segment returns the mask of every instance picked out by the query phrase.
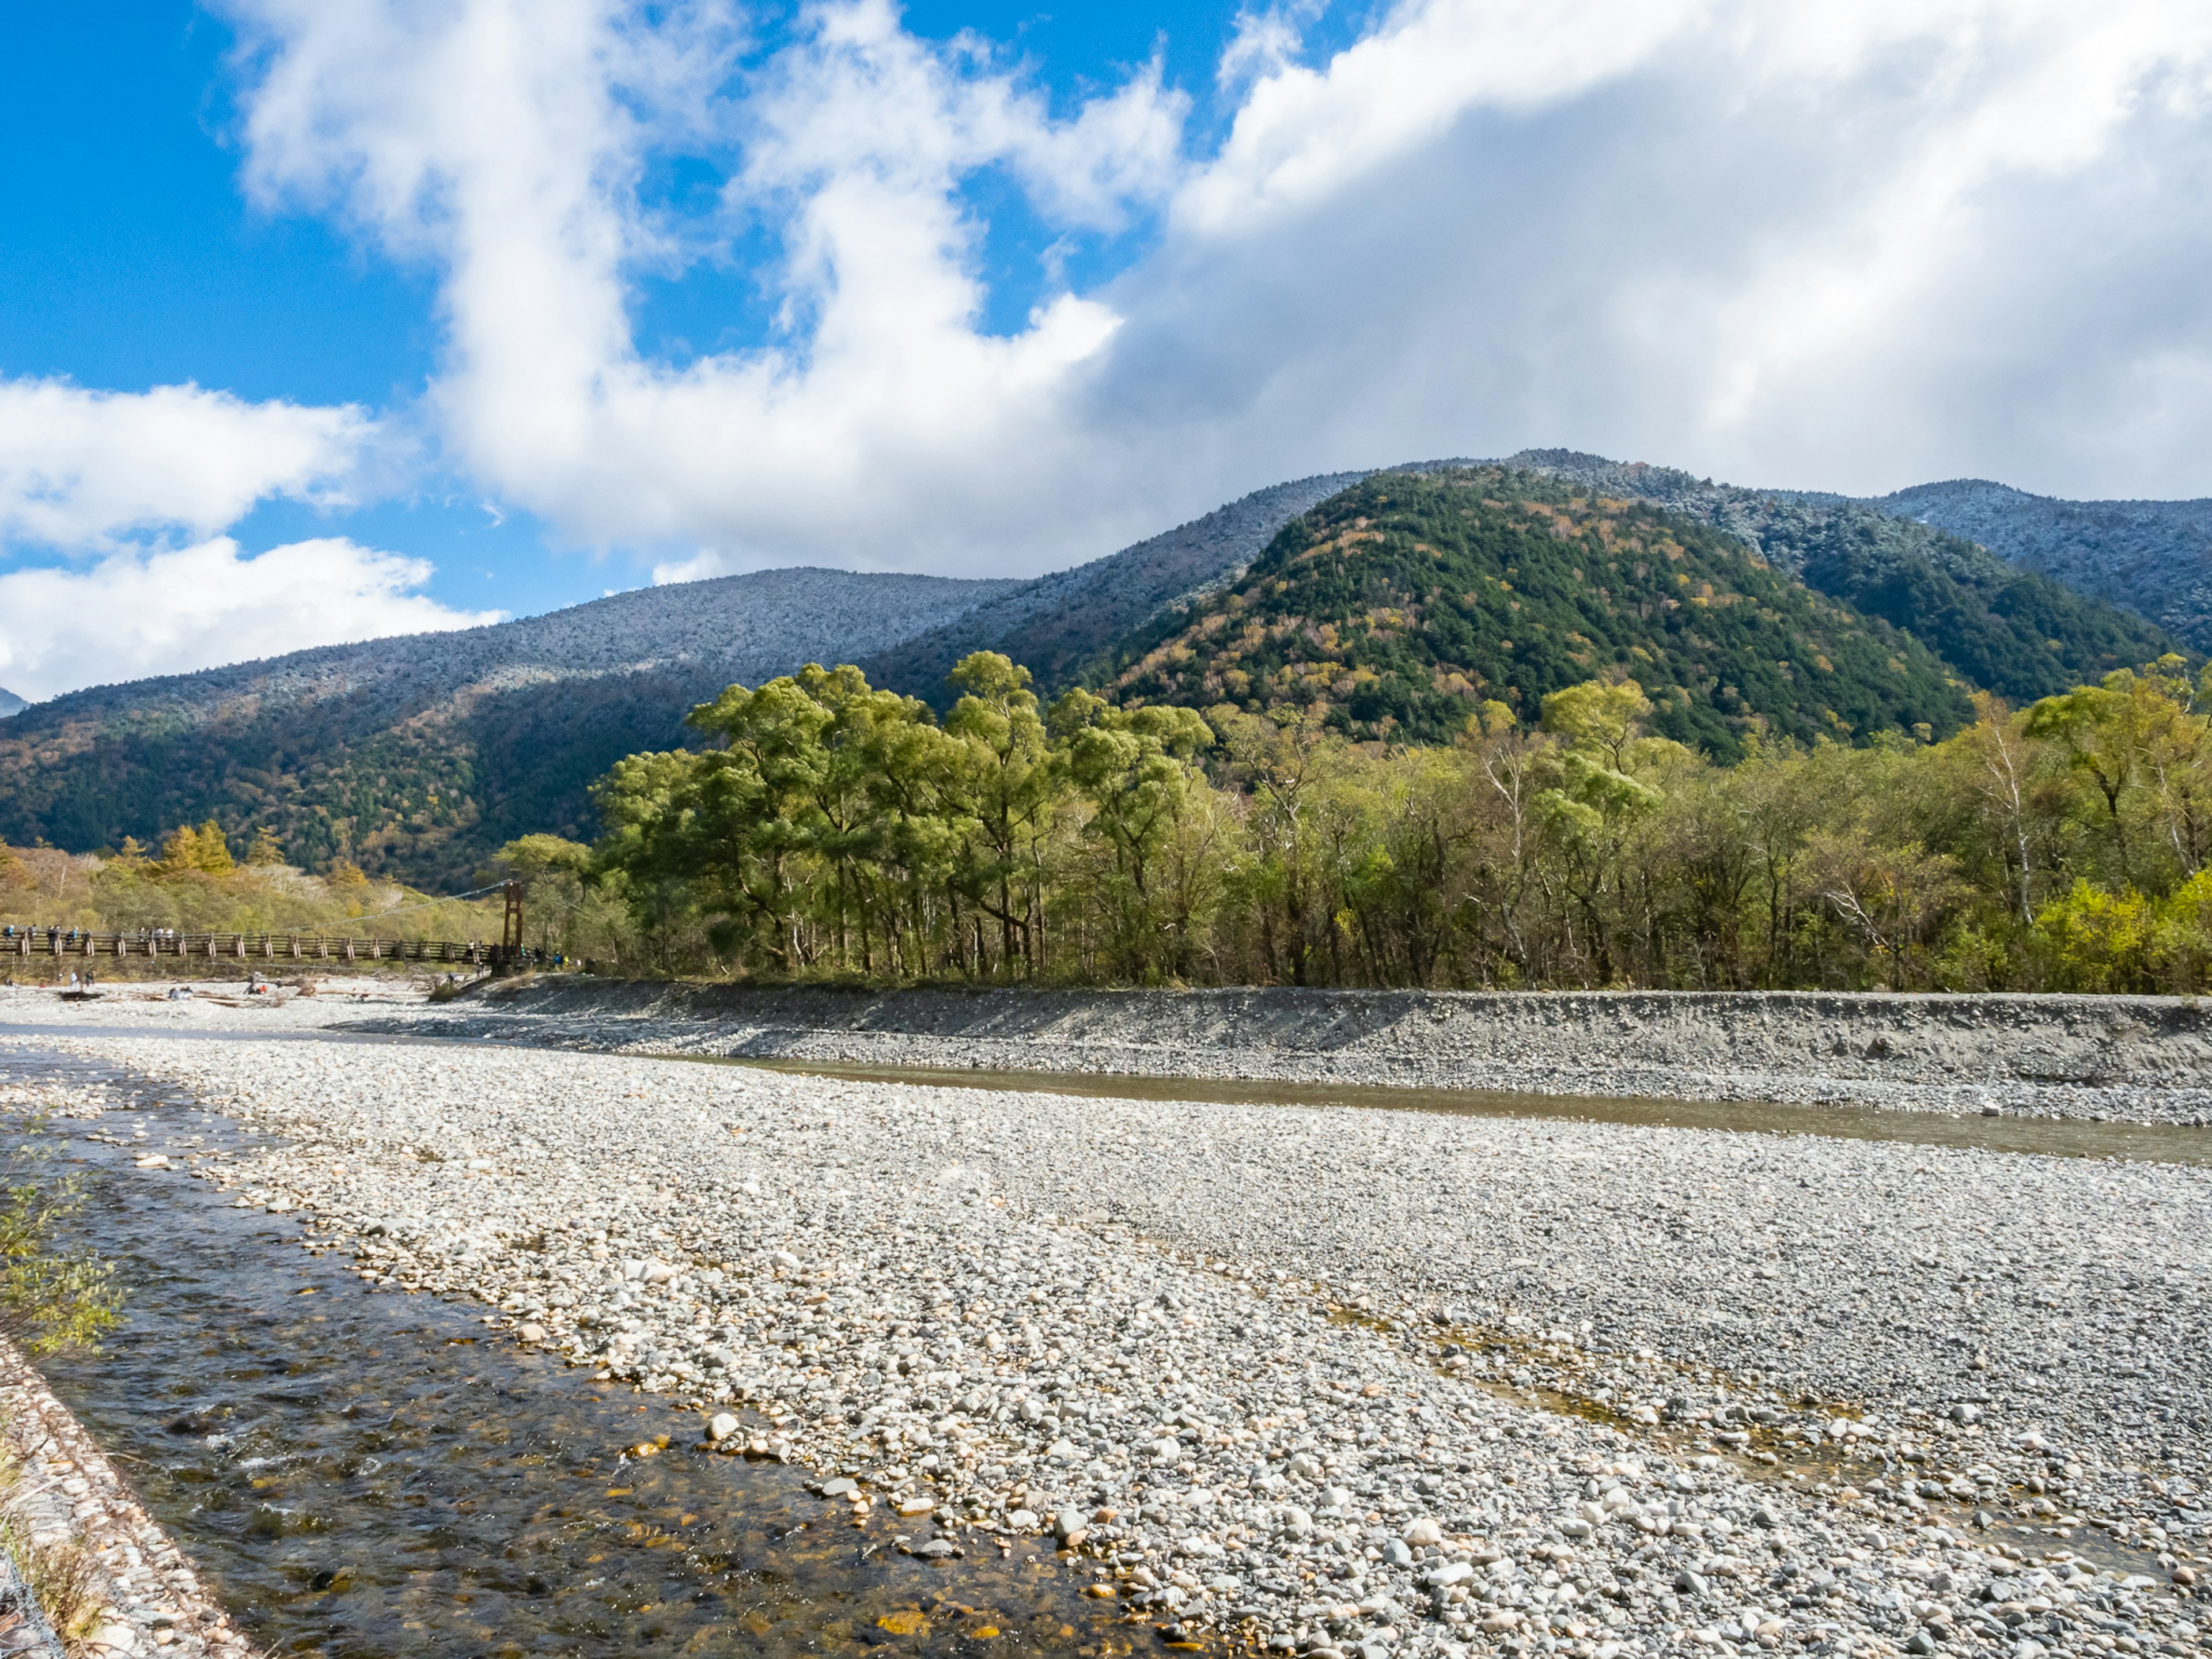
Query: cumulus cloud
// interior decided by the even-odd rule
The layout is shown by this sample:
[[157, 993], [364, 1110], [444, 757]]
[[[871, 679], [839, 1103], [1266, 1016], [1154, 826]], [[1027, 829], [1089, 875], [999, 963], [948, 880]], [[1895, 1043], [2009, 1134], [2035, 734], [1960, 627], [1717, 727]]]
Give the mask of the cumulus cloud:
[[[2212, 392], [2212, 332], [2200, 292], [2212, 163], [2212, 13], [2148, 0], [1887, 0], [1778, 8], [1754, 0], [1401, 0], [1342, 52], [1307, 53], [1297, 3], [1246, 15], [1224, 55], [1219, 91], [1235, 105], [1218, 143], [1194, 149], [1184, 98], [1148, 67], [1057, 113], [984, 44], [921, 42], [883, 0], [836, 0], [809, 9], [792, 38], [755, 54], [732, 11], [590, 0], [237, 0], [252, 50], [246, 143], [257, 191], [343, 214], [386, 248], [441, 270], [450, 346], [432, 398], [449, 452], [483, 484], [586, 544], [650, 548], [684, 574], [796, 559], [1000, 574], [1073, 562], [1261, 483], [1324, 468], [1561, 441], [1759, 481], [1870, 490], [1967, 471], [2068, 493], [2195, 493]], [[774, 301], [778, 329], [759, 345], [672, 365], [640, 350], [630, 320], [639, 280], [732, 248], [744, 228], [763, 229], [776, 252], [749, 270]], [[986, 171], [1015, 180], [1046, 227], [1120, 249], [1119, 274], [1085, 291], [1046, 286], [1023, 328], [988, 329], [981, 220], [966, 188]], [[727, 185], [712, 213], [680, 220], [642, 195], [650, 166], [670, 150], [723, 161]]]
[[379, 428], [359, 407], [309, 407], [283, 401], [254, 404], [192, 385], [162, 386], [142, 393], [87, 390], [59, 379], [0, 380], [0, 542], [35, 544], [69, 550], [113, 548], [127, 537], [178, 530], [204, 535], [230, 525], [264, 498], [287, 497], [331, 507], [349, 504]]
[[88, 684], [193, 670], [322, 645], [393, 635], [467, 627], [500, 620], [500, 612], [459, 612], [419, 592], [433, 574], [429, 564], [331, 538], [294, 543], [249, 556], [229, 538], [216, 538], [181, 548], [112, 553], [87, 568], [32, 568], [0, 574], [0, 684], [34, 702]]
[[[1565, 442], [1758, 482], [1865, 490], [1972, 471], [2069, 493], [2199, 493], [2206, 483], [2195, 450], [2212, 339], [2202, 300], [2181, 301], [2173, 279], [2203, 266], [2212, 15], [2165, 6], [1878, 0], [1843, 7], [1437, 0], [1413, 8], [1318, 70], [1290, 66], [1255, 86], [1220, 153], [1177, 194], [1162, 280], [1133, 272], [1121, 350], [1148, 366], [1198, 337], [1219, 343], [1195, 407], [1216, 421], [1320, 459], [1382, 436], [1392, 454], [1501, 453], [1532, 442]], [[1251, 313], [1245, 273], [1295, 256], [1303, 280], [1267, 288], [1264, 317]]]
[[[1129, 199], [1159, 192], [1173, 173], [1181, 103], [1149, 70], [1062, 119], [967, 47], [933, 52], [905, 33], [882, 0], [825, 7], [810, 15], [799, 40], [725, 99], [737, 46], [734, 21], [713, 8], [650, 20], [582, 0], [477, 0], [435, 10], [373, 0], [259, 0], [246, 15], [261, 46], [247, 127], [251, 182], [266, 198], [330, 204], [398, 253], [427, 252], [443, 264], [451, 362], [433, 393], [450, 451], [489, 487], [548, 516], [580, 542], [921, 563], [973, 561], [1016, 532], [1029, 507], [978, 465], [990, 455], [1064, 476], [1079, 467], [1085, 442], [1059, 408], [1072, 375], [1101, 352], [1116, 321], [1107, 307], [1070, 293], [1052, 297], [1012, 336], [984, 334], [974, 254], [983, 229], [956, 202], [959, 183], [981, 167], [1007, 167], [1060, 223], [1111, 228]], [[722, 137], [745, 152], [728, 180], [728, 213], [770, 218], [781, 229], [783, 338], [678, 368], [642, 358], [631, 343], [626, 304], [639, 271], [659, 269], [684, 238], [639, 204], [637, 183], [653, 147]]]

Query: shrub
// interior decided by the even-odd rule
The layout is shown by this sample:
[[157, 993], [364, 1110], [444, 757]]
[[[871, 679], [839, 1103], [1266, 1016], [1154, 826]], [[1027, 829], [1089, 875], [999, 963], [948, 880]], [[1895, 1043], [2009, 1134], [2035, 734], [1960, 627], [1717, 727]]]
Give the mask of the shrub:
[[2078, 878], [2070, 890], [2038, 912], [2034, 928], [2053, 988], [2092, 992], [2148, 991], [2157, 989], [2160, 963], [2156, 943], [2158, 912], [2153, 902], [2131, 886], [2108, 893]]

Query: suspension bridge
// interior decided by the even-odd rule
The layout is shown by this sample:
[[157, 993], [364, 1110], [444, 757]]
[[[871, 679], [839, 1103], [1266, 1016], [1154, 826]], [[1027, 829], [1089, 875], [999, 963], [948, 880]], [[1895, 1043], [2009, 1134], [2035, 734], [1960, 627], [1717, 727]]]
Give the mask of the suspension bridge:
[[[501, 942], [343, 936], [295, 933], [183, 933], [169, 930], [101, 932], [59, 926], [0, 927], [0, 969], [11, 958], [46, 957], [100, 960], [162, 962], [317, 963], [407, 962], [499, 969], [529, 964], [538, 954], [523, 943], [522, 885], [512, 883], [457, 898], [503, 890], [507, 902]], [[435, 900], [405, 908], [420, 908], [454, 900]]]

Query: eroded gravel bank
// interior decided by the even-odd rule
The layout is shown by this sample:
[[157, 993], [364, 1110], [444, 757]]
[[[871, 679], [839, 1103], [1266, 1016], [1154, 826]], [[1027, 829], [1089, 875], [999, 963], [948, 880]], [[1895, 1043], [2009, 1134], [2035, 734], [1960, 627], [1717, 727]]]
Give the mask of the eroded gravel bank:
[[[2199, 1651], [2196, 1558], [2206, 1548], [2206, 1247], [2212, 1182], [2204, 1172], [1824, 1139], [913, 1088], [589, 1054], [144, 1040], [72, 1042], [191, 1088], [285, 1144], [199, 1170], [257, 1203], [302, 1209], [373, 1284], [478, 1297], [527, 1340], [742, 1420], [725, 1441], [813, 1465], [837, 1502], [893, 1505], [915, 1551], [940, 1555], [1066, 1531], [1077, 1568], [1146, 1619], [1239, 1632], [1272, 1647], [1412, 1656], [1468, 1644], [1599, 1656], [1668, 1650]], [[2063, 1545], [2028, 1524], [2065, 1529], [2068, 1559], [2028, 1566], [1996, 1548]]]
[[2212, 1009], [2189, 1000], [2128, 997], [1760, 993], [1486, 994], [1253, 989], [1206, 991], [915, 990], [882, 993], [617, 981], [571, 975], [483, 983], [449, 1003], [428, 1001], [428, 980], [324, 977], [318, 994], [246, 1000], [217, 985], [189, 1000], [167, 1001], [157, 988], [115, 986], [100, 1000], [68, 1005], [47, 990], [0, 987], [0, 1019], [58, 1027], [125, 1025], [200, 1030], [334, 1030], [385, 1035], [481, 1038], [605, 1052], [808, 1060], [873, 1066], [1079, 1073], [1674, 1100], [1827, 1104], [2212, 1126]]
[[1482, 994], [1267, 989], [1172, 992], [918, 991], [878, 994], [618, 983], [573, 976], [490, 988], [437, 1010], [362, 1021], [365, 1029], [422, 1030], [629, 1051], [794, 1058], [878, 1065], [1055, 1070], [1669, 1098], [1859, 1103], [1951, 1111], [1997, 1110], [2185, 1123], [2212, 1122], [2212, 1010], [2177, 999], [1753, 993]]

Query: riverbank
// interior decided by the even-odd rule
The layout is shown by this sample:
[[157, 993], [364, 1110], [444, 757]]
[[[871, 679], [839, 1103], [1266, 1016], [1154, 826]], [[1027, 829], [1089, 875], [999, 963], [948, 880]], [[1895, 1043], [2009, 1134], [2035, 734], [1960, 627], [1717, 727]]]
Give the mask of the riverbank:
[[702, 1436], [811, 1468], [828, 1508], [897, 1516], [904, 1547], [928, 1560], [989, 1550], [1053, 1552], [1141, 1620], [1281, 1650], [1404, 1659], [1478, 1649], [1601, 1657], [1679, 1650], [2198, 1652], [2197, 1575], [2207, 1549], [2209, 1176], [2202, 1170], [1787, 1136], [911, 1087], [597, 1054], [331, 1044], [176, 1042], [149, 1036], [69, 1042], [167, 1080], [281, 1142], [222, 1157], [149, 1146], [247, 1203], [301, 1216], [377, 1292], [434, 1291], [495, 1310], [511, 1339], [694, 1407]]
[[50, 991], [0, 987], [0, 1022], [216, 1030], [319, 1030], [491, 1040], [622, 1053], [805, 1060], [858, 1066], [1281, 1081], [1364, 1088], [1449, 1089], [1601, 1097], [1835, 1104], [2203, 1126], [2212, 1122], [2212, 1004], [2161, 998], [1794, 993], [1494, 994], [1261, 989], [1139, 992], [1000, 989], [872, 992], [626, 981], [568, 975], [480, 981], [455, 1000], [431, 1003], [426, 980], [331, 981], [313, 996], [289, 990], [266, 1006], [208, 987], [185, 1001], [141, 988], [94, 1002], [64, 1002]]
[[62, 1631], [66, 1651], [106, 1659], [137, 1659], [161, 1652], [184, 1659], [249, 1659], [254, 1650], [203, 1586], [184, 1553], [150, 1516], [104, 1453], [13, 1345], [0, 1338], [0, 1435], [14, 1468], [0, 1502], [24, 1556], [43, 1556], [45, 1572], [77, 1575], [73, 1598], [83, 1610], [76, 1628]]
[[573, 976], [488, 986], [443, 1008], [364, 1018], [362, 1029], [426, 1031], [627, 1051], [828, 1060], [887, 1066], [959, 1066], [1662, 1098], [1829, 1103], [2201, 1124], [2212, 1120], [2212, 1007], [2178, 999], [2057, 996], [1638, 993], [1511, 994], [1267, 989], [1167, 992], [775, 990], [607, 981]]

